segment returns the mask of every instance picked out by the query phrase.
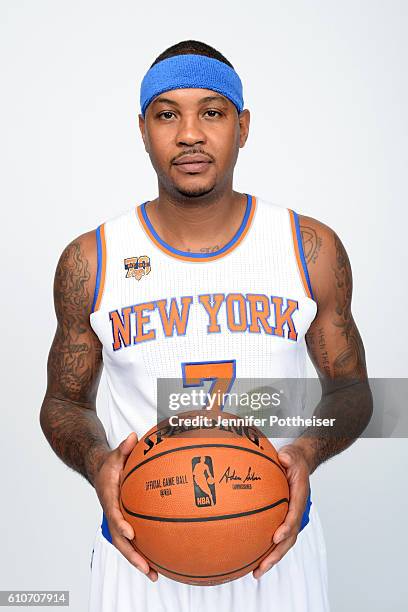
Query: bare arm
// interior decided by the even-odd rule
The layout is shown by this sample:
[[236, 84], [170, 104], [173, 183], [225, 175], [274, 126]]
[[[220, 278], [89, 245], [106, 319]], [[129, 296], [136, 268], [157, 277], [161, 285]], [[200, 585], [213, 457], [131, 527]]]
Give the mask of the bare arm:
[[54, 287], [54, 297], [57, 320], [57, 328], [48, 359], [48, 384], [40, 414], [41, 427], [55, 453], [70, 467], [83, 475], [94, 487], [108, 521], [113, 543], [128, 561], [153, 581], [157, 580], [157, 573], [150, 569], [146, 561], [134, 549], [130, 542], [135, 538], [131, 525], [124, 520], [119, 507], [120, 478], [127, 458], [137, 443], [137, 436], [133, 432], [113, 451], [109, 447], [103, 426], [96, 413], [96, 394], [102, 370], [102, 346], [91, 327], [89, 317], [91, 312], [96, 273], [96, 243], [95, 232], [89, 232], [71, 243], [64, 251], [57, 266]]
[[301, 217], [300, 221], [303, 242], [310, 278], [318, 308], [317, 316], [308, 331], [306, 338], [309, 354], [318, 373], [322, 388], [322, 399], [313, 413], [320, 418], [336, 418], [334, 428], [308, 428], [296, 443], [303, 448], [311, 473], [320, 464], [350, 446], [361, 434], [369, 422], [372, 412], [372, 398], [367, 379], [364, 347], [351, 311], [352, 287], [352, 273], [348, 257], [343, 245], [333, 230], [313, 219]]
[[82, 474], [92, 484], [99, 464], [109, 450], [103, 426], [96, 413], [96, 394], [102, 369], [101, 344], [90, 326], [89, 317], [91, 311], [96, 272], [96, 245], [95, 232], [89, 232], [70, 243], [62, 254], [57, 267], [54, 284], [54, 300], [57, 319], [57, 328], [48, 359], [48, 384], [40, 415], [40, 421], [43, 431], [55, 453], [70, 467]]
[[300, 222], [303, 244], [313, 291], [318, 307], [317, 314], [307, 333], [306, 338], [309, 354], [317, 370], [322, 387], [322, 398], [314, 412], [319, 418], [336, 418], [334, 428], [309, 428], [291, 444], [282, 447], [279, 452], [279, 459], [286, 469], [290, 490], [290, 499], [288, 513], [283, 524], [277, 529], [273, 537], [275, 548], [254, 571], [254, 576], [258, 579], [281, 559], [296, 542], [310, 489], [309, 476], [319, 465], [351, 445], [367, 426], [372, 412], [372, 398], [368, 384], [363, 343], [351, 313], [352, 279], [350, 264], [344, 248], [338, 236], [329, 228], [313, 219], [301, 217]]

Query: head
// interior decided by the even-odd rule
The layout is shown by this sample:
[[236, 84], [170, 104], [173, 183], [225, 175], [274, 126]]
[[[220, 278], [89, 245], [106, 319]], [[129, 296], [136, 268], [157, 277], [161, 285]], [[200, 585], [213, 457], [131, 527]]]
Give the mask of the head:
[[139, 124], [145, 147], [158, 177], [159, 189], [164, 190], [175, 199], [205, 198], [210, 195], [215, 196], [232, 187], [232, 178], [239, 150], [246, 143], [249, 127], [249, 111], [243, 109], [242, 88], [239, 78], [230, 62], [219, 52], [206, 44], [195, 41], [184, 41], [171, 47], [158, 56], [143, 80], [141, 98], [142, 112], [139, 116]]

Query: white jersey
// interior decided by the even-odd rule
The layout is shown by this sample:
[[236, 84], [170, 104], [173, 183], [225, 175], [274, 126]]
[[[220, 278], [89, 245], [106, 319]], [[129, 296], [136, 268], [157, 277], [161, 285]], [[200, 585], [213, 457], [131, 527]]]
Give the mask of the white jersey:
[[[229, 380], [227, 392], [252, 379], [281, 380], [306, 377], [306, 352], [305, 335], [317, 312], [304, 257], [297, 214], [248, 195], [245, 216], [236, 234], [223, 248], [211, 253], [193, 253], [176, 250], [161, 239], [150, 222], [146, 203], [104, 224], [97, 230], [98, 268], [91, 325], [103, 345], [103, 358], [108, 390], [108, 410], [103, 419], [110, 447], [115, 447], [133, 430], [140, 436], [157, 423], [157, 379], [179, 380], [181, 389], [196, 381], [198, 388], [205, 381]], [[110, 542], [106, 521], [98, 532], [93, 555], [91, 610], [101, 612], [172, 611], [205, 610], [224, 601], [223, 612], [277, 610], [281, 612], [328, 611], [324, 544], [316, 508], [305, 509], [304, 526], [296, 544], [280, 563], [258, 582], [250, 575], [226, 584], [210, 587], [191, 586], [175, 582], [162, 576], [153, 584], [129, 564]], [[288, 440], [280, 438], [271, 440], [277, 448]], [[293, 591], [295, 583], [300, 588], [299, 597]]]

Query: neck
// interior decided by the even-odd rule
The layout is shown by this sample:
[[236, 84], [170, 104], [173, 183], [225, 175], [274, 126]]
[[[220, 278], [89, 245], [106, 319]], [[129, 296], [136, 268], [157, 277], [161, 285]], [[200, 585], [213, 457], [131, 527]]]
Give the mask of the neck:
[[247, 199], [245, 195], [234, 191], [231, 188], [222, 193], [208, 194], [199, 198], [175, 197], [159, 187], [159, 197], [147, 204], [146, 209], [149, 218], [156, 231], [163, 240], [176, 249], [194, 252], [210, 252], [219, 250], [232, 238], [237, 231], [242, 221], [245, 211]]

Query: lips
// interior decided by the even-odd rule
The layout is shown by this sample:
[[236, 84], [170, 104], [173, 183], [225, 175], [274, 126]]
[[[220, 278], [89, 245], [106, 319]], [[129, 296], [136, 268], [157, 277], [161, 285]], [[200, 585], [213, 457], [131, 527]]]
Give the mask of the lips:
[[184, 155], [173, 162], [176, 167], [180, 170], [187, 173], [198, 173], [203, 171], [207, 169], [212, 162], [208, 156], [201, 154], [194, 154], [190, 155]]

